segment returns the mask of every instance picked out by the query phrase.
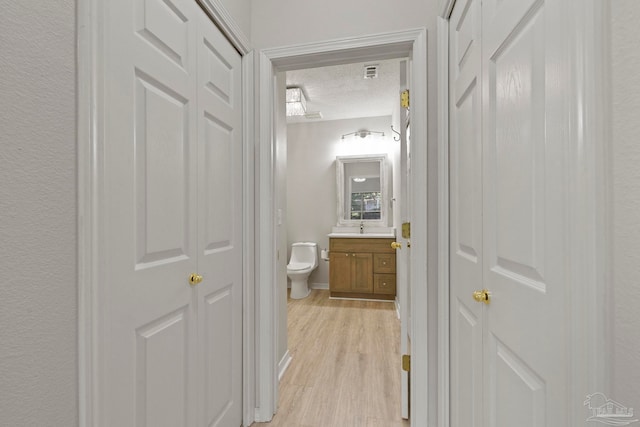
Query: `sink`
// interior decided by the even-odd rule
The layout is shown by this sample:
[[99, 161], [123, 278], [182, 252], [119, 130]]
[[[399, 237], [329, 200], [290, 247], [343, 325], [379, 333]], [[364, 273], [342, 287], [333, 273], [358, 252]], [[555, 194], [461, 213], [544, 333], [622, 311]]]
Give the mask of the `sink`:
[[364, 233], [360, 233], [359, 227], [333, 227], [332, 232], [327, 236], [331, 238], [395, 238], [395, 228], [375, 227], [364, 228]]
[[330, 233], [327, 237], [334, 238], [395, 238], [395, 233], [366, 233], [366, 232], [362, 234], [354, 232], [339, 232], [337, 233]]

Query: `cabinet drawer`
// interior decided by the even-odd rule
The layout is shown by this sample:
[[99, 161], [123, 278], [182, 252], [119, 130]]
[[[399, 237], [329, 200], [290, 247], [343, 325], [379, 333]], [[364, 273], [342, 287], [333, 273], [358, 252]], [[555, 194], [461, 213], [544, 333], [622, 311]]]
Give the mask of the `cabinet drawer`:
[[394, 239], [380, 238], [330, 238], [330, 251], [361, 253], [391, 253], [395, 254], [395, 250], [389, 245], [396, 240]]
[[374, 273], [383, 273], [396, 274], [396, 253], [388, 254], [379, 254], [375, 253], [373, 259], [374, 267]]
[[396, 276], [393, 274], [374, 274], [374, 293], [379, 294], [385, 294], [396, 295]]

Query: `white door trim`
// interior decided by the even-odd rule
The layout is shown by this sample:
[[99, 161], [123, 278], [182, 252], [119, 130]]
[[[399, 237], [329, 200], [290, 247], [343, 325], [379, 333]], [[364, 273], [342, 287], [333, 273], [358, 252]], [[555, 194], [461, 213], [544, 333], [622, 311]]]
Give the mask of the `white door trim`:
[[449, 427], [450, 404], [449, 385], [449, 330], [449, 230], [449, 68], [449, 20], [438, 16], [437, 21], [437, 53], [438, 81], [437, 85], [438, 113], [438, 273], [438, 393], [440, 397], [438, 404], [438, 427]]
[[441, 9], [439, 17], [440, 17], [448, 21], [454, 6], [456, 0], [440, 0], [441, 5]]
[[243, 178], [244, 182], [243, 195], [243, 308], [243, 395], [243, 426], [250, 426], [254, 421], [254, 417], [256, 381], [255, 362], [256, 307], [255, 300], [256, 291], [255, 286], [256, 259], [255, 230], [255, 183], [254, 179], [255, 171], [254, 141], [255, 130], [254, 126], [255, 104], [254, 81], [254, 52], [250, 51], [242, 56], [243, 124]]
[[276, 411], [277, 395], [277, 362], [275, 352], [276, 329], [275, 282], [274, 165], [274, 126], [273, 119], [274, 79], [276, 71], [282, 71], [352, 62], [408, 56], [412, 56], [412, 95], [411, 99], [412, 119], [412, 206], [413, 210], [411, 266], [412, 288], [412, 342], [411, 399], [414, 403], [411, 408], [411, 424], [417, 426], [427, 426], [428, 398], [437, 399], [437, 393], [428, 393], [427, 367], [430, 359], [437, 355], [428, 353], [427, 338], [427, 249], [427, 198], [424, 190], [427, 186], [427, 33], [425, 28], [409, 30], [263, 50], [260, 54], [259, 121], [258, 161], [259, 179], [257, 183], [260, 225], [257, 231], [260, 253], [258, 261], [257, 310], [259, 314], [257, 335], [258, 373], [258, 407], [256, 411], [256, 420], [268, 422]]
[[77, 221], [78, 231], [78, 362], [79, 426], [84, 427], [96, 426], [98, 404], [95, 400], [96, 379], [99, 368], [96, 364], [96, 340], [98, 333], [96, 325], [98, 279], [99, 247], [101, 232], [98, 221], [101, 175], [100, 162], [102, 147], [102, 102], [103, 94], [101, 85], [103, 69], [101, 59], [103, 55], [102, 30], [103, 9], [100, 0], [84, 0], [77, 3], [77, 38], [78, 48], [77, 71], [78, 75], [77, 94], [77, 121], [78, 217]]
[[273, 111], [275, 75], [271, 63], [264, 54], [260, 53], [258, 58], [260, 66], [258, 96], [259, 112], [256, 117], [258, 135], [256, 161], [256, 184], [257, 215], [255, 221], [257, 243], [256, 264], [256, 307], [257, 319], [256, 326], [257, 380], [255, 421], [270, 421], [277, 406], [277, 369], [276, 340], [277, 311], [275, 306], [276, 282], [275, 201], [274, 181], [275, 163], [274, 128], [272, 124], [274, 115]]
[[570, 402], [576, 402], [572, 406], [569, 420], [571, 425], [579, 425], [585, 421], [584, 407], [579, 407], [578, 400], [584, 400], [587, 393], [601, 392], [609, 394], [612, 365], [609, 354], [613, 344], [610, 332], [613, 311], [612, 302], [612, 280], [610, 259], [612, 254], [609, 197], [611, 166], [609, 82], [609, 43], [610, 25], [609, 8], [606, 4], [597, 0], [569, 0], [567, 4], [567, 18], [572, 29], [571, 52], [573, 56], [574, 69], [571, 81], [572, 100], [571, 111], [572, 122], [568, 136], [571, 142], [569, 155], [573, 160], [567, 173], [569, 183], [571, 240], [568, 244], [570, 260], [572, 267], [568, 293], [570, 325]]
[[[611, 251], [607, 190], [610, 184], [610, 149], [607, 145], [610, 123], [607, 99], [609, 77], [608, 64], [608, 52], [609, 16], [607, 7], [597, 0], [571, 0], [567, 2], [566, 17], [571, 36], [573, 70], [571, 91], [573, 103], [569, 106], [573, 120], [568, 124], [571, 143], [567, 155], [572, 161], [567, 173], [570, 190], [568, 195], [572, 228], [567, 246], [572, 275], [567, 279], [569, 343], [570, 375], [570, 425], [579, 425], [585, 421], [584, 408], [581, 403], [587, 394], [598, 391], [610, 393], [611, 363], [607, 351], [612, 345], [609, 334], [611, 313], [610, 268], [609, 255]], [[449, 257], [449, 138], [448, 57], [449, 43], [448, 36], [449, 16], [456, 0], [445, 0], [438, 21], [437, 33], [438, 41], [438, 229], [439, 276], [438, 283], [439, 322], [438, 327], [438, 393], [441, 398], [438, 405], [438, 427], [449, 427]]]
[[[100, 332], [97, 318], [101, 278], [99, 275], [104, 231], [101, 225], [102, 220], [100, 203], [103, 180], [102, 172], [104, 111], [103, 98], [104, 67], [102, 60], [104, 50], [103, 25], [105, 12], [103, 2], [99, 0], [79, 0], [76, 8], [77, 36], [77, 148], [78, 204], [77, 221], [78, 243], [77, 267], [78, 299], [78, 415], [79, 427], [90, 427], [98, 425], [100, 405], [98, 400], [96, 379], [101, 368], [97, 363], [97, 344]], [[243, 155], [244, 178], [243, 199], [243, 240], [244, 247], [243, 290], [243, 423], [247, 426], [253, 422], [253, 409], [255, 405], [255, 361], [254, 252], [254, 169], [253, 146], [254, 106], [253, 95], [254, 71], [251, 47], [246, 38], [219, 0], [197, 0], [234, 46], [243, 56]]]
[[252, 50], [251, 44], [246, 36], [241, 30], [231, 15], [224, 6], [221, 0], [195, 0], [201, 6], [241, 55], [244, 56]]

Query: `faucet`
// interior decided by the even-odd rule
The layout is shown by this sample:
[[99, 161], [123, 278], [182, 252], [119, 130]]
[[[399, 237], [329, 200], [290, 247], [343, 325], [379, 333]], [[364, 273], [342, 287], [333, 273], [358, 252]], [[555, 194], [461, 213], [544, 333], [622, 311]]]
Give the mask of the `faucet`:
[[364, 223], [365, 222], [361, 221], [360, 226], [360, 234], [364, 234]]

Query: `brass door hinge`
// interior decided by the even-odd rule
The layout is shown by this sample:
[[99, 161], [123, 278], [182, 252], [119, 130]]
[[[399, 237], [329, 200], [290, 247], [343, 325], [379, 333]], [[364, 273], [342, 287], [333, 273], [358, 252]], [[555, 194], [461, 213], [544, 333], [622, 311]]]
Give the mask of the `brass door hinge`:
[[402, 90], [400, 97], [401, 103], [401, 107], [405, 108], [409, 108], [410, 104], [410, 97], [409, 90], [404, 90], [403, 92]]
[[406, 355], [402, 355], [402, 369], [407, 372], [410, 372], [411, 357], [412, 356], [404, 354]]
[[402, 237], [406, 239], [409, 239], [410, 237], [410, 229], [411, 225], [410, 222], [406, 222], [402, 224]]

